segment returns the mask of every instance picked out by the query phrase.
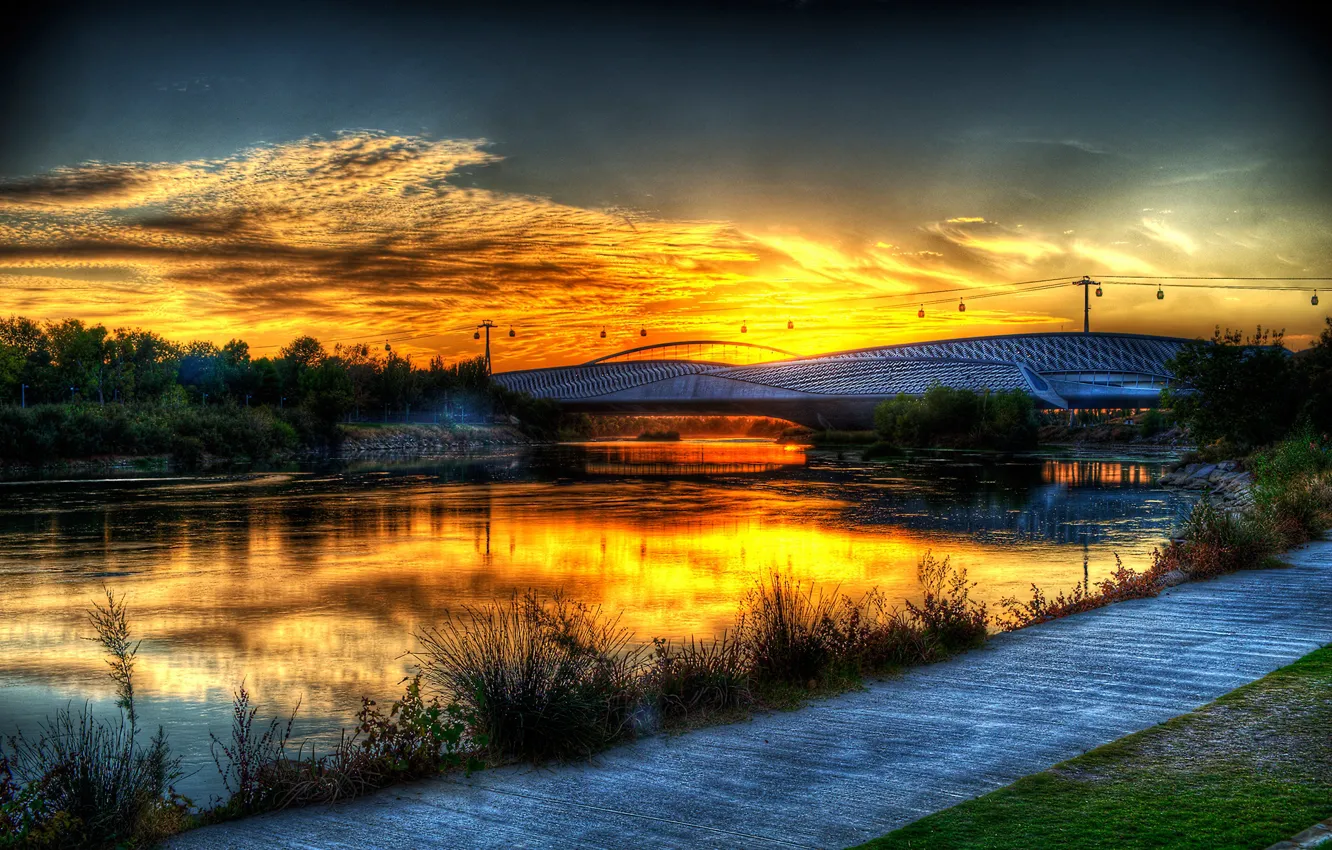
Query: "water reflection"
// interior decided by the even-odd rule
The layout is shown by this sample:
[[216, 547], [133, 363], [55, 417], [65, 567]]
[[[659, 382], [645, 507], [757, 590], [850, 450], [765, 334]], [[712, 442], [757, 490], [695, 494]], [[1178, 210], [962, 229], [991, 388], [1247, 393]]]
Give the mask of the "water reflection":
[[856, 594], [876, 584], [898, 598], [915, 594], [915, 560], [928, 547], [968, 568], [986, 599], [1022, 592], [1033, 580], [1054, 590], [1082, 581], [1098, 579], [1113, 566], [1113, 551], [1140, 568], [1187, 504], [1187, 497], [1153, 488], [1160, 463], [1144, 459], [1094, 460], [931, 454], [876, 465], [766, 443], [567, 445], [480, 457], [182, 481], [145, 479], [0, 484], [0, 578], [7, 588], [0, 613], [0, 733], [43, 714], [59, 699], [105, 698], [112, 692], [81, 612], [104, 586], [127, 595], [142, 644], [138, 690], [174, 723], [178, 743], [202, 763], [207, 724], [223, 729], [229, 689], [242, 679], [270, 706], [289, 708], [299, 696], [314, 728], [350, 718], [362, 694], [391, 696], [410, 665], [411, 634], [449, 608], [493, 600], [528, 587], [557, 591], [625, 612], [624, 622], [643, 637], [714, 633], [730, 626], [736, 602], [760, 570], [776, 568]]

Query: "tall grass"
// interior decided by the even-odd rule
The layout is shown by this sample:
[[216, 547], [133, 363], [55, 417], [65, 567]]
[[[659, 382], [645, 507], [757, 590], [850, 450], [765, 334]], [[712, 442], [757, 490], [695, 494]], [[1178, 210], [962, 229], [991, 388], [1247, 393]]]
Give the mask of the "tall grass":
[[418, 655], [425, 678], [465, 708], [478, 730], [498, 753], [537, 759], [585, 756], [632, 732], [640, 691], [639, 667], [646, 650], [631, 645], [631, 634], [614, 618], [593, 607], [557, 595], [547, 601], [530, 591], [500, 604], [466, 608], [461, 618], [447, 618], [441, 626], [423, 629], [418, 636], [422, 648]]
[[709, 642], [653, 640], [650, 653], [611, 617], [596, 609], [561, 598], [543, 599], [530, 592], [502, 603], [472, 608], [420, 633], [419, 661], [426, 679], [464, 707], [472, 738], [487, 741], [490, 755], [503, 759], [579, 758], [647, 729], [691, 723], [758, 705], [791, 705], [794, 694], [840, 689], [863, 676], [934, 661], [984, 641], [988, 619], [984, 605], [971, 600], [965, 574], [927, 552], [918, 564], [924, 599], [901, 610], [890, 608], [877, 590], [857, 599], [801, 583], [777, 571], [758, 579], [738, 607], [735, 630]]
[[106, 652], [116, 690], [119, 716], [113, 720], [94, 717], [86, 704], [77, 712], [68, 706], [55, 712], [31, 738], [22, 733], [10, 737], [0, 756], [0, 772], [6, 777], [0, 784], [0, 846], [43, 847], [144, 847], [178, 830], [186, 819], [190, 802], [176, 794], [172, 785], [181, 777], [179, 758], [172, 755], [164, 730], [160, 728], [145, 745], [140, 738], [133, 677], [138, 645], [131, 637], [124, 599], [116, 600], [108, 591], [105, 607], [95, 604], [88, 614], [98, 642]]
[[678, 643], [659, 638], [654, 639], [652, 660], [645, 691], [656, 695], [660, 716], [668, 722], [710, 713], [722, 713], [748, 708], [754, 701], [750, 675], [744, 664], [743, 649], [739, 642], [724, 632], [721, 637], [708, 641], [690, 639]]
[[465, 726], [459, 706], [443, 704], [438, 697], [425, 700], [419, 675], [409, 680], [404, 694], [386, 713], [372, 700], [363, 698], [357, 726], [351, 733], [344, 731], [338, 743], [321, 755], [305, 744], [293, 745], [291, 738], [295, 709], [284, 721], [277, 718], [256, 725], [257, 712], [243, 683], [234, 693], [232, 726], [228, 738], [212, 737], [211, 753], [230, 796], [206, 815], [209, 821], [315, 803], [330, 803], [359, 796], [397, 782], [428, 777], [453, 768], [474, 769], [478, 764], [466, 755]]

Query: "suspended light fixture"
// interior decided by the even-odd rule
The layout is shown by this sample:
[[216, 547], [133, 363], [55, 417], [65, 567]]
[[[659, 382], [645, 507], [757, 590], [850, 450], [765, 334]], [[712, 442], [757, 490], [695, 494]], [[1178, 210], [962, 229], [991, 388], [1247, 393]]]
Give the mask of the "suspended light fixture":
[[923, 309], [923, 303], [918, 311], [918, 318], [923, 319], [925, 316], [925, 312]]
[[793, 329], [794, 325], [793, 320], [788, 320], [788, 324], [787, 326], [788, 330]]
[[516, 333], [512, 326], [511, 326], [508, 332], [508, 336], [511, 338], [516, 337]]
[[747, 323], [746, 321], [742, 321], [741, 333], [747, 333]]
[[966, 312], [966, 306], [963, 299], [960, 298], [958, 308], [959, 312]]
[[1165, 296], [1159, 284], [1158, 286], [1158, 291], [1156, 295], [1158, 300], [1163, 300]]
[[1311, 306], [1318, 306], [1319, 301], [1316, 289], [1311, 299]]
[[603, 328], [600, 333], [600, 338], [603, 339], [607, 338], [607, 333], [604, 327]]

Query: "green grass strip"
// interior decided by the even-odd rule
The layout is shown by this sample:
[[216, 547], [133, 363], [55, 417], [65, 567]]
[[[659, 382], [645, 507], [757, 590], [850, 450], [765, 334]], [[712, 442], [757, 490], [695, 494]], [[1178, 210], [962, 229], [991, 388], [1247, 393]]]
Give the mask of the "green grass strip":
[[866, 844], [865, 848], [959, 848], [1027, 850], [1042, 847], [1187, 849], [1264, 848], [1332, 816], [1332, 647], [1327, 647], [1224, 696], [1201, 709], [1118, 740], [978, 798], [931, 815]]

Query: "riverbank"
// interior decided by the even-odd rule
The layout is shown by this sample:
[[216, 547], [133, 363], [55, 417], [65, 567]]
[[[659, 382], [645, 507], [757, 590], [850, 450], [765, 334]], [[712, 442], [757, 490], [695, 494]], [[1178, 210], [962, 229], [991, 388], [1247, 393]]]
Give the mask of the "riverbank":
[[1205, 491], [1210, 498], [1230, 509], [1241, 509], [1252, 506], [1254, 478], [1252, 472], [1244, 468], [1240, 461], [1228, 460], [1215, 463], [1195, 462], [1186, 463], [1182, 462], [1167, 470], [1159, 479], [1159, 483], [1163, 486], [1187, 490]]
[[172, 451], [116, 452], [69, 457], [34, 455], [33, 459], [13, 457], [0, 461], [0, 478], [29, 476], [35, 472], [80, 474], [134, 470], [157, 472], [172, 470], [216, 470], [260, 464], [269, 465], [330, 458], [359, 459], [378, 457], [394, 458], [457, 455], [494, 448], [534, 445], [540, 442], [511, 425], [419, 425], [361, 423], [337, 425], [329, 444], [304, 448], [294, 445], [266, 448], [259, 456], [227, 454], [219, 440], [205, 448], [201, 441], [185, 441]]
[[1332, 640], [1332, 543], [1315, 543], [1289, 555], [1288, 569], [1239, 573], [1169, 589], [1158, 597], [1119, 604], [1031, 629], [996, 636], [984, 648], [788, 712], [761, 714], [749, 722], [642, 740], [598, 754], [594, 762], [539, 769], [517, 766], [401, 786], [342, 806], [293, 810], [196, 830], [171, 840], [171, 848], [380, 846], [467, 847], [624, 845], [629, 846], [842, 846], [860, 843], [928, 814], [1187, 711], [1297, 659]]
[[1033, 847], [1061, 846], [1131, 850], [1168, 847], [1174, 850], [1209, 850], [1220, 847], [1266, 848], [1332, 815], [1332, 704], [1324, 696], [1332, 690], [1332, 647], [1326, 647], [1191, 712], [1023, 778], [1003, 788], [922, 819], [863, 846], [865, 850], [954, 847], [981, 850], [1022, 850]]
[[369, 456], [425, 456], [462, 453], [490, 448], [529, 445], [539, 442], [512, 425], [488, 425], [449, 424], [432, 425], [359, 423], [339, 426], [340, 442], [332, 454], [342, 458], [361, 458]]

